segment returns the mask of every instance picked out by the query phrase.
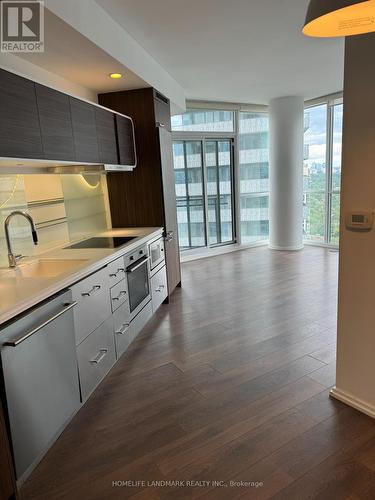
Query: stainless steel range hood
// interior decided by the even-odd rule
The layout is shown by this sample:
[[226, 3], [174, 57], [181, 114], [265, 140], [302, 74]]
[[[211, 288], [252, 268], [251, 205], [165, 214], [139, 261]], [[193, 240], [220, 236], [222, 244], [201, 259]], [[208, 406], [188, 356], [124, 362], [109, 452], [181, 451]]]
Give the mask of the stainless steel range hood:
[[0, 157], [0, 174], [45, 174], [82, 174], [116, 172], [129, 172], [133, 170], [134, 166], [84, 163], [59, 161], [28, 159], [23, 158], [21, 159]]

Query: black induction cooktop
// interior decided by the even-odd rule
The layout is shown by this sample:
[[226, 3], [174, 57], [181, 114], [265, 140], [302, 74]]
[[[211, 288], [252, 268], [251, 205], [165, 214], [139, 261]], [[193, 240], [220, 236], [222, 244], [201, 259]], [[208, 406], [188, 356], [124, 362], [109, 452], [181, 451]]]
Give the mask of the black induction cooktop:
[[134, 236], [130, 237], [95, 237], [87, 239], [63, 248], [68, 249], [74, 249], [95, 248], [106, 248], [110, 249], [119, 247], [135, 239], [137, 237]]

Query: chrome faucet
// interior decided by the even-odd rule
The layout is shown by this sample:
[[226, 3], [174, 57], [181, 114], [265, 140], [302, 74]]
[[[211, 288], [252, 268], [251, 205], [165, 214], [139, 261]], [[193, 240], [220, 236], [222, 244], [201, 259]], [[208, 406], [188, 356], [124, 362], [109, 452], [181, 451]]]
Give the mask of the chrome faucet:
[[14, 211], [8, 215], [8, 216], [5, 220], [4, 225], [8, 254], [9, 267], [13, 268], [17, 266], [17, 261], [22, 258], [22, 255], [14, 255], [12, 248], [9, 232], [9, 225], [12, 218], [17, 215], [22, 216], [30, 223], [34, 245], [38, 245], [38, 237], [33, 218], [26, 212], [22, 211]]

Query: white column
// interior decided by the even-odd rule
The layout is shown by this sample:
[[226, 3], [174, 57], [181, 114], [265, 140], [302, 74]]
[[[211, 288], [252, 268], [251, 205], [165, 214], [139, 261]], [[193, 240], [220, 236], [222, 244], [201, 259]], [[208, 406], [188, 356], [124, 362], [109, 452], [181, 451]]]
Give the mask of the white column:
[[269, 140], [270, 166], [270, 248], [276, 250], [299, 250], [303, 248], [303, 233], [302, 229], [303, 219], [303, 139], [304, 101], [302, 97], [294, 96], [273, 99], [270, 103], [269, 110], [270, 129]]

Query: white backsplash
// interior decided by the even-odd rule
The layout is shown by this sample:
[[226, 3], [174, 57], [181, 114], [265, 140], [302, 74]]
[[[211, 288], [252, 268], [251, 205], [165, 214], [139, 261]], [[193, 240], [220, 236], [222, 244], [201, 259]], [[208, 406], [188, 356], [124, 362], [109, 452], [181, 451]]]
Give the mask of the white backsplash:
[[39, 240], [39, 245], [35, 247], [32, 242], [30, 228], [26, 220], [21, 217], [14, 217], [11, 223], [11, 239], [15, 253], [19, 253], [29, 256], [36, 255], [52, 248], [97, 232], [103, 231], [110, 227], [110, 220], [105, 176], [98, 174], [84, 177], [80, 174], [58, 175], [18, 175], [0, 175], [0, 267], [7, 266], [7, 252], [4, 231], [4, 221], [8, 214], [15, 210], [25, 210], [29, 212], [36, 222]]

